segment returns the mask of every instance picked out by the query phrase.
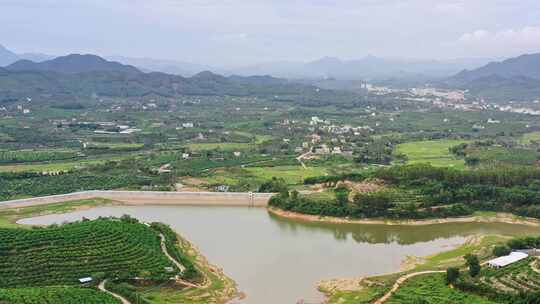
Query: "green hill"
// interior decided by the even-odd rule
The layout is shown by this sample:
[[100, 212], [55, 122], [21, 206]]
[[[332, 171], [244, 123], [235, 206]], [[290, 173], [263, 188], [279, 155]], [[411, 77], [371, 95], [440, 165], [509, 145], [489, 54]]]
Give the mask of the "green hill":
[[174, 267], [161, 250], [159, 233], [151, 228], [128, 218], [123, 220], [115, 219], [102, 219], [91, 221], [86, 221], [54, 227], [34, 229], [0, 229], [0, 288], [48, 286], [59, 285], [79, 285], [78, 279], [89, 276], [114, 278], [118, 276], [131, 277], [136, 276], [151, 279], [167, 279], [173, 274], [165, 272], [165, 267]]

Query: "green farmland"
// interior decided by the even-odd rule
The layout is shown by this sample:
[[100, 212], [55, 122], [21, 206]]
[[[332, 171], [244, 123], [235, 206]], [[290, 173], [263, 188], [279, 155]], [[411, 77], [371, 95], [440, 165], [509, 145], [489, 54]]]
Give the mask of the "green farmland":
[[465, 304], [493, 304], [497, 303], [475, 295], [462, 292], [458, 290], [450, 288], [446, 283], [444, 274], [434, 274], [416, 277], [409, 280], [403, 285], [398, 290], [386, 303], [391, 304], [415, 304], [419, 303], [430, 304], [452, 304], [456, 303]]
[[0, 287], [31, 287], [61, 285], [76, 285], [79, 278], [99, 275], [113, 277], [125, 274], [132, 276], [139, 276], [151, 278], [162, 278], [167, 277], [163, 267], [173, 266], [161, 251], [158, 233], [142, 224], [116, 220], [106, 220], [91, 221], [48, 228], [31, 230], [25, 229], [0, 229], [2, 264], [0, 271]]
[[193, 151], [200, 151], [217, 150], [215, 149], [226, 151], [230, 151], [243, 150], [250, 149], [253, 145], [249, 143], [192, 143], [194, 144], [190, 144], [186, 145], [186, 147]]
[[449, 148], [467, 142], [463, 140], [434, 140], [432, 141], [423, 141], [403, 143], [398, 145], [395, 152], [398, 154], [404, 154], [407, 158], [408, 163], [412, 164], [419, 163], [428, 163], [438, 167], [452, 167], [462, 169], [466, 168], [464, 160], [456, 157], [449, 151]]
[[63, 287], [49, 287], [47, 288], [26, 288], [4, 289], [0, 289], [0, 303], [26, 304], [49, 303], [76, 304], [86, 303], [101, 304], [120, 304], [120, 301], [107, 293], [100, 292], [95, 289], [91, 288]]
[[540, 132], [530, 132], [532, 133], [527, 133], [522, 136], [520, 140], [520, 143], [524, 145], [532, 144], [530, 143], [533, 142], [540, 142]]

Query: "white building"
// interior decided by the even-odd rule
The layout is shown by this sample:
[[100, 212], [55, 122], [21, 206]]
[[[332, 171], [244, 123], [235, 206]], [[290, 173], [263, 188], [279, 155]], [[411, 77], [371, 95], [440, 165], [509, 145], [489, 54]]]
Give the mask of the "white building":
[[81, 284], [89, 283], [93, 280], [92, 279], [91, 277], [83, 277], [85, 278], [80, 278], [79, 281]]
[[523, 252], [511, 252], [510, 255], [498, 257], [487, 262], [490, 267], [497, 268], [502, 268], [506, 266], [514, 263], [524, 259], [528, 257], [528, 254]]

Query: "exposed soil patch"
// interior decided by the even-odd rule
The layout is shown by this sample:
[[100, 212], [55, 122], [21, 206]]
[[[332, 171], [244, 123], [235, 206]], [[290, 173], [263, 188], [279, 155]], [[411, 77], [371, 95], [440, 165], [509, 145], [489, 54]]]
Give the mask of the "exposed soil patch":
[[364, 280], [363, 276], [358, 278], [343, 278], [327, 280], [323, 280], [317, 283], [318, 288], [325, 291], [325, 293], [334, 293], [340, 291], [346, 291], [348, 292], [361, 290], [363, 288], [362, 283]]

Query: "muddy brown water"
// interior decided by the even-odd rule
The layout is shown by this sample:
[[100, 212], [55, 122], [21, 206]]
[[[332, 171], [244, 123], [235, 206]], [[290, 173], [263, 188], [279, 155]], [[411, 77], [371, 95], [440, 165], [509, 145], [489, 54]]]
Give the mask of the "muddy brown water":
[[305, 222], [278, 217], [270, 214], [263, 208], [190, 206], [112, 206], [61, 214], [42, 216], [18, 221], [24, 224], [39, 224], [43, 225], [103, 216], [118, 216], [128, 214], [144, 221], [157, 221], [167, 223], [195, 244], [212, 263], [223, 268], [227, 274], [239, 284], [239, 290], [246, 293], [247, 299], [232, 303], [253, 304], [293, 304], [302, 299], [307, 303], [320, 303], [324, 298], [315, 288], [316, 281], [325, 279], [379, 275], [398, 271], [403, 260], [408, 256], [425, 256], [450, 249], [464, 242], [468, 236], [483, 234], [497, 234], [515, 236], [540, 233], [540, 227], [501, 223], [452, 223], [421, 226], [411, 226], [344, 224]]

